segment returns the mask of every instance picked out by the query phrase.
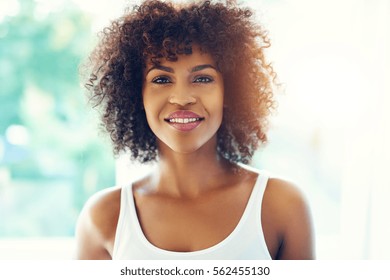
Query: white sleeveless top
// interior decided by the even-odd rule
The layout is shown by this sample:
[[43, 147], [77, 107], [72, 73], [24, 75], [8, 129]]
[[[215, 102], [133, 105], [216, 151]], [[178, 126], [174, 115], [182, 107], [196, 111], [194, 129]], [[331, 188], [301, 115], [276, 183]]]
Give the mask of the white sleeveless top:
[[255, 259], [270, 260], [271, 258], [265, 240], [261, 223], [261, 208], [263, 196], [269, 177], [262, 172], [259, 174], [243, 214], [238, 224], [228, 237], [217, 244], [209, 248], [191, 252], [178, 252], [170, 251], [158, 248], [148, 241], [144, 234], [140, 225], [136, 211], [132, 189], [132, 185], [123, 187], [121, 191], [121, 202], [112, 258], [114, 260], [213, 260], [251, 260]]

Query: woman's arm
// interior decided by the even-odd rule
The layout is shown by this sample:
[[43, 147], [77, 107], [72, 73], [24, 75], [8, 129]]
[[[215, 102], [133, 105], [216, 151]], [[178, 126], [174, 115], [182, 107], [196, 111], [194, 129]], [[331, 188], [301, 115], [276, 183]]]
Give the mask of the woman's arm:
[[278, 250], [275, 256], [276, 259], [293, 260], [309, 260], [315, 258], [314, 241], [314, 237], [312, 221], [310, 210], [308, 204], [301, 191], [294, 185], [286, 181], [278, 179], [271, 179], [268, 187], [267, 185], [268, 199], [268, 205], [272, 205], [271, 207], [272, 218], [277, 224], [278, 234], [281, 238]]
[[288, 202], [286, 212], [286, 228], [282, 245], [281, 246], [278, 258], [280, 259], [310, 260], [315, 258], [313, 229], [310, 212], [307, 204], [302, 195], [298, 193], [293, 193]]
[[119, 214], [120, 200], [120, 189], [116, 188], [112, 188], [100, 192], [91, 197], [85, 205], [79, 217], [76, 228], [76, 259], [88, 259], [92, 260], [103, 259], [111, 259], [112, 248], [115, 235], [117, 222]]

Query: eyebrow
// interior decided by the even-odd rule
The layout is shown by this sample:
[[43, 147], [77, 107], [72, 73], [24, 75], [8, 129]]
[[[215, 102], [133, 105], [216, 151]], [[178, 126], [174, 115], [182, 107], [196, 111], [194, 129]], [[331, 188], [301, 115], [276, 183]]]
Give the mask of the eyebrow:
[[151, 71], [157, 69], [155, 70], [160, 70], [172, 73], [174, 73], [174, 70], [172, 68], [160, 65], [155, 65], [153, 66], [148, 70], [146, 74], [147, 74]]
[[[192, 73], [203, 70], [204, 69], [211, 68], [217, 71], [216, 67], [210, 64], [201, 64], [203, 65], [198, 65], [190, 69], [191, 74]], [[146, 75], [151, 71], [157, 69], [155, 70], [160, 70], [165, 71], [170, 73], [174, 73], [174, 69], [173, 68], [160, 65], [156, 65], [152, 67], [147, 71]]]
[[199, 65], [192, 68], [190, 72], [193, 73], [199, 71], [200, 71], [207, 68], [211, 68], [215, 70], [217, 70], [216, 67], [212, 66], [214, 65], [208, 64], [202, 64], [204, 65]]

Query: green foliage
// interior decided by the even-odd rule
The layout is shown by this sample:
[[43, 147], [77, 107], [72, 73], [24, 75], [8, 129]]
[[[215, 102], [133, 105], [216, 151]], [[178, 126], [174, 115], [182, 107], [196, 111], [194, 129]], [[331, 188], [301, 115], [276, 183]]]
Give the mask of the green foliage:
[[[7, 181], [0, 176], [0, 196], [5, 191], [9, 194], [0, 199], [0, 236], [59, 235], [67, 235], [72, 234], [76, 216], [88, 196], [104, 187], [111, 186], [114, 182], [114, 161], [108, 143], [103, 141], [97, 131], [98, 126], [96, 118], [89, 110], [78, 79], [79, 65], [91, 45], [90, 20], [70, 2], [56, 12], [38, 15], [39, 2], [31, 0], [24, 0], [18, 15], [4, 18], [0, 25], [0, 174], [9, 174]], [[10, 128], [15, 127], [21, 128], [26, 133], [10, 135]], [[21, 143], [12, 143], [15, 137], [20, 139]], [[32, 195], [26, 196], [26, 192]]]

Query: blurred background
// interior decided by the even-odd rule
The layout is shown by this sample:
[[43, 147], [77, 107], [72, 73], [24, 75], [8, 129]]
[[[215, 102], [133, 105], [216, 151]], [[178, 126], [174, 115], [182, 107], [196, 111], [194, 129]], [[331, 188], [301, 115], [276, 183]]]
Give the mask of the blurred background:
[[[295, 182], [305, 193], [312, 209], [317, 241], [317, 258], [322, 259], [390, 259], [390, 181], [389, 177], [390, 161], [390, 59], [390, 1], [386, 0], [245, 0], [240, 2], [253, 8], [256, 15], [268, 30], [272, 45], [267, 54], [279, 76], [282, 86], [278, 91], [278, 113], [272, 116], [269, 143], [256, 154], [252, 165]], [[113, 19], [121, 14], [130, 1], [84, 0], [0, 0], [0, 259], [68, 259], [73, 258], [75, 222], [85, 200], [98, 190], [117, 184], [125, 184], [149, 169], [129, 162], [126, 156], [114, 160], [108, 138], [100, 132], [97, 114], [87, 104], [79, 78], [78, 67], [97, 41], [96, 34]]]

